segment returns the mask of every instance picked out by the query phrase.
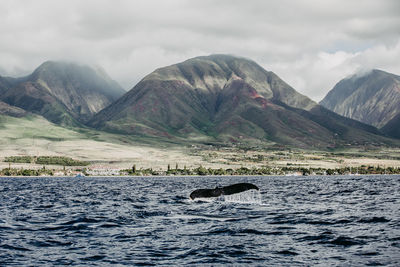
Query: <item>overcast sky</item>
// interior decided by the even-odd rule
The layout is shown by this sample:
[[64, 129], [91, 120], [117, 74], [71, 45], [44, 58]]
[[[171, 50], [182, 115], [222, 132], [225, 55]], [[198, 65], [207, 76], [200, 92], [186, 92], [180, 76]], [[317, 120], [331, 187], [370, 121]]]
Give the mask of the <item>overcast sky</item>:
[[45, 60], [63, 60], [76, 61], [101, 66], [126, 89], [130, 89], [142, 78], [156, 68], [176, 63], [196, 56], [223, 53], [247, 57], [257, 62], [266, 69], [274, 72], [300, 92], [318, 101], [342, 78], [358, 71], [377, 68], [400, 75], [400, 0], [300, 0], [253, 1], [219, 0], [145, 0], [141, 1], [127, 0], [20, 0], [0, 0], [0, 75], [18, 76], [28, 74]]

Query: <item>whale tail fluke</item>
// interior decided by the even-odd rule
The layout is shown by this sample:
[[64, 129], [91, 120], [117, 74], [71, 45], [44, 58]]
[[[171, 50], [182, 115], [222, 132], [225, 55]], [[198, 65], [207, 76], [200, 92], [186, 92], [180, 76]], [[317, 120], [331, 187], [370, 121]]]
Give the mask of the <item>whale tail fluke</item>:
[[229, 195], [238, 193], [253, 189], [255, 190], [259, 190], [259, 189], [256, 185], [249, 183], [240, 183], [232, 185], [224, 187], [223, 188], [223, 194], [225, 195]]
[[249, 190], [259, 190], [259, 189], [256, 185], [249, 183], [237, 183], [239, 184], [235, 184], [223, 187], [217, 187], [214, 189], [198, 189], [194, 191], [190, 194], [190, 199], [194, 200], [196, 198], [203, 198], [218, 197], [222, 195], [230, 195], [243, 192]]

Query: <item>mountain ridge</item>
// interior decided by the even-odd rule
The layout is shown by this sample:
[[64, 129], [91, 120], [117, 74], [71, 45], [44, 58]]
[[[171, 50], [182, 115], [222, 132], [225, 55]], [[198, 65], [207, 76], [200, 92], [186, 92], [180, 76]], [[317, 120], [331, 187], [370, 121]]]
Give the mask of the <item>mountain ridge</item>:
[[91, 68], [87, 66], [69, 62], [55, 61], [46, 61], [33, 71], [32, 74], [23, 79], [20, 83], [16, 83], [5, 91], [0, 98], [10, 105], [16, 106], [25, 110], [42, 115], [51, 121], [59, 124], [72, 125], [78, 125], [87, 121], [96, 113], [106, 106], [110, 104], [125, 92], [117, 83], [107, 76], [101, 75]]
[[[226, 142], [273, 142], [302, 147], [330, 147], [347, 144], [368, 143], [381, 143], [388, 142], [376, 128], [344, 118], [329, 111], [295, 90], [273, 73], [265, 70], [254, 61], [229, 55], [212, 55], [193, 58], [180, 63], [157, 69], [145, 77], [121, 98], [95, 115], [88, 124], [94, 128], [124, 134], [188, 140], [218, 140]], [[340, 130], [333, 129], [330, 125], [336, 125]]]
[[382, 136], [381, 132], [374, 127], [339, 115], [325, 108], [298, 92], [272, 72], [266, 70], [252, 60], [230, 55], [217, 54], [192, 58], [179, 63], [157, 69], [146, 76], [127, 93], [102, 70], [69, 62], [47, 61], [42, 64], [27, 77], [20, 78], [0, 77], [0, 89], [6, 91], [0, 95], [0, 113], [17, 117], [32, 113], [40, 115], [52, 122], [64, 126], [90, 127], [115, 133], [162, 140], [179, 144], [196, 143], [251, 144], [272, 144], [304, 148], [330, 148], [365, 145], [370, 146], [391, 145], [394, 141]]
[[354, 75], [348, 78], [343, 79], [336, 84], [320, 103], [327, 108], [341, 115], [381, 128], [398, 114], [400, 113], [400, 76], [379, 70], [375, 69], [361, 76]]

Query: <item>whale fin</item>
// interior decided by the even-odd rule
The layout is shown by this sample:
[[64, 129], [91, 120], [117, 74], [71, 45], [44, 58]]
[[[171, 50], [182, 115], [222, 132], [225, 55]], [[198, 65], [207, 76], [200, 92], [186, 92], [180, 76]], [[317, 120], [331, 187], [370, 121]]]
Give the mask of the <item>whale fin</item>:
[[217, 188], [215, 189], [198, 189], [194, 191], [190, 194], [190, 197], [192, 200], [196, 198], [205, 198], [216, 197], [221, 196], [223, 192], [222, 189], [223, 188]]
[[253, 189], [255, 190], [259, 190], [259, 188], [253, 184], [249, 183], [237, 183], [239, 184], [235, 184], [224, 187], [217, 187], [214, 189], [198, 189], [194, 191], [190, 194], [190, 199], [194, 200], [196, 198], [203, 198], [218, 197], [222, 195], [230, 195], [242, 192]]
[[249, 183], [237, 183], [239, 184], [234, 184], [229, 186], [223, 187], [223, 194], [225, 195], [229, 195], [238, 193], [253, 189], [255, 190], [259, 190], [259, 188], [253, 184]]

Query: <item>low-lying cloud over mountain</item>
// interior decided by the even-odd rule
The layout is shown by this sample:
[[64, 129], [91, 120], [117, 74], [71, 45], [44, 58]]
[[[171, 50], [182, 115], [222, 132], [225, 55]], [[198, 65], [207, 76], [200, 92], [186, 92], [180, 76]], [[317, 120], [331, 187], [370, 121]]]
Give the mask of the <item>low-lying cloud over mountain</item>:
[[63, 0], [57, 1], [47, 0], [25, 1], [3, 0], [0, 4], [0, 16], [2, 20], [0, 27], [0, 75], [17, 77], [27, 75], [37, 66], [47, 60], [70, 60], [104, 66], [108, 73], [128, 90], [148, 73], [158, 67], [172, 64], [195, 56], [219, 53], [234, 54], [252, 58], [265, 68], [273, 71], [292, 86], [318, 102], [337, 81], [361, 68], [376, 68], [395, 73], [400, 73], [400, 15], [400, 2], [396, 0], [377, 1], [373, 0], [330, 0], [268, 1], [256, 0], [251, 2], [232, 0], [212, 1], [153, 0], [143, 1]]
[[[43, 116], [49, 120], [56, 123], [66, 125], [75, 125], [86, 122], [96, 113], [116, 100], [126, 92], [101, 69], [93, 69], [88, 66], [64, 62], [47, 61], [39, 66], [32, 74], [23, 78], [0, 78], [3, 82], [3, 91], [0, 95], [0, 99], [8, 104]], [[10, 112], [10, 107], [3, 106], [5, 111]]]

